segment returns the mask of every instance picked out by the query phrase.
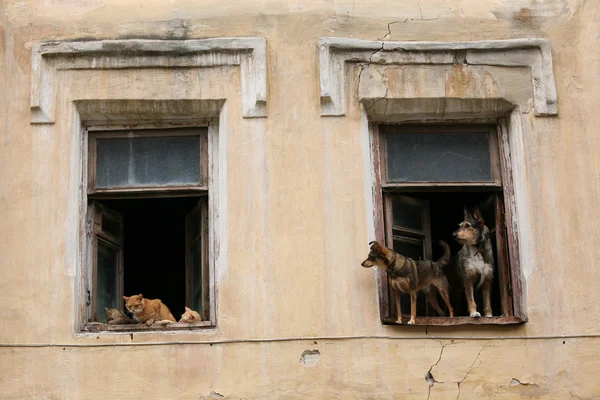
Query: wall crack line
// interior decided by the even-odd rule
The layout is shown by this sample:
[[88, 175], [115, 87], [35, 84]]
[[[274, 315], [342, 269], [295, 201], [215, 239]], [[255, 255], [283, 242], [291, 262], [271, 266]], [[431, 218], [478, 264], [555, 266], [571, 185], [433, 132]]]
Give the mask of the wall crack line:
[[460, 396], [461, 391], [460, 387], [461, 383], [465, 380], [470, 373], [474, 367], [475, 363], [478, 361], [480, 356], [489, 343], [488, 341], [482, 348], [478, 353], [475, 359], [471, 365], [462, 379], [458, 382], [457, 383], [458, 389], [458, 393], [456, 399], [458, 400]]

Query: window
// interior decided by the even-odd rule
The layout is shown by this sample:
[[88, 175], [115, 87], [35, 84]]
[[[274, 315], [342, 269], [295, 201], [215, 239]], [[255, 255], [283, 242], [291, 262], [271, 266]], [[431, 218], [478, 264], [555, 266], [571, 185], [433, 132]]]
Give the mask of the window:
[[[435, 242], [441, 238], [450, 244], [452, 256], [456, 255], [462, 246], [452, 239], [452, 234], [463, 219], [463, 206], [478, 207], [490, 232], [495, 264], [491, 299], [493, 318], [470, 318], [462, 280], [454, 262], [444, 268], [450, 284], [450, 300], [455, 312], [455, 318], [441, 317], [430, 307], [423, 293], [418, 293], [416, 325], [503, 324], [523, 322], [518, 265], [516, 234], [507, 223], [511, 208], [506, 205], [513, 199], [508, 146], [502, 146], [504, 133], [495, 126], [485, 125], [373, 125], [374, 158], [376, 165], [376, 203], [378, 214], [376, 225], [377, 236], [390, 248], [413, 259], [438, 259], [443, 252]], [[384, 272], [380, 272], [383, 285], [379, 285], [382, 322], [394, 325], [398, 311]], [[410, 295], [402, 294], [402, 314], [410, 315]], [[476, 290], [475, 300], [481, 315], [483, 304], [481, 290]], [[440, 298], [442, 309], [447, 312]]]
[[[176, 129], [90, 131], [88, 136], [87, 188], [88, 220], [88, 248], [87, 321], [86, 330], [182, 329], [214, 325], [213, 300], [208, 246], [209, 226], [208, 134], [206, 128], [180, 128]], [[108, 325], [104, 307], [124, 310], [123, 295], [130, 296], [140, 293], [149, 299], [161, 299], [178, 321], [186, 305], [200, 314], [202, 321], [195, 324], [174, 324], [147, 327], [140, 324]]]

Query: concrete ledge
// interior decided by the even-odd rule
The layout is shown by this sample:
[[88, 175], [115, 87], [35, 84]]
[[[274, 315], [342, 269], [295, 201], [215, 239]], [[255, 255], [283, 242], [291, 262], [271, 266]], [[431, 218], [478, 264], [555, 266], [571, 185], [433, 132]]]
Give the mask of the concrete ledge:
[[321, 116], [338, 116], [345, 115], [345, 100], [344, 67], [346, 62], [377, 64], [410, 65], [437, 65], [452, 64], [483, 65], [512, 68], [517, 67], [528, 67], [531, 71], [531, 80], [534, 96], [534, 109], [537, 116], [557, 116], [557, 97], [553, 71], [551, 51], [549, 41], [545, 39], [518, 39], [466, 42], [397, 42], [373, 41], [345, 38], [324, 37], [319, 39], [319, 61], [321, 101]]
[[197, 68], [239, 65], [241, 69], [243, 116], [247, 118], [266, 116], [267, 86], [266, 79], [266, 40], [261, 38], [216, 38], [212, 39], [186, 40], [110, 40], [79, 42], [49, 42], [35, 45], [32, 50], [32, 65], [31, 98], [30, 103], [32, 124], [54, 124], [56, 74], [56, 70], [89, 69], [160, 68]]
[[101, 99], [97, 100], [73, 100], [79, 114], [79, 118], [88, 125], [103, 125], [119, 123], [129, 124], [133, 121], [158, 121], [166, 119], [172, 122], [176, 121], [181, 122], [194, 121], [200, 118], [217, 118], [225, 100], [196, 100], [171, 99], [139, 100], [112, 100]]
[[440, 97], [442, 98], [422, 98], [408, 99], [404, 98], [378, 99], [362, 99], [370, 122], [392, 123], [425, 121], [460, 120], [464, 121], [471, 120], [495, 120], [508, 114], [514, 108], [513, 104], [501, 98], [471, 99]]

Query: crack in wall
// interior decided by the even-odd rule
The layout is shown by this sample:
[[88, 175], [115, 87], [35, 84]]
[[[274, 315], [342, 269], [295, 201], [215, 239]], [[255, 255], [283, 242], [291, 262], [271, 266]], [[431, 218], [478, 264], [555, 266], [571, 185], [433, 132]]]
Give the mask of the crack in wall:
[[478, 360], [480, 356], [489, 343], [488, 341], [482, 348], [478, 353], [475, 359], [462, 379], [458, 382], [457, 383], [458, 389], [458, 393], [456, 399], [458, 400], [460, 396], [461, 392], [460, 386], [462, 382], [466, 379], [474, 367], [475, 364]]
[[440, 353], [438, 359], [435, 364], [431, 365], [425, 377], [426, 382], [427, 380], [428, 386], [428, 395], [427, 400], [429, 400], [430, 399], [431, 389], [434, 385], [437, 382], [431, 373], [433, 367], [437, 366], [441, 360], [445, 347], [451, 343], [444, 344], [440, 341], [438, 341], [442, 347], [441, 348]]
[[421, 20], [424, 20], [424, 18], [420, 4], [420, 2], [418, 2], [417, 5], [418, 9], [419, 7], [419, 12], [421, 16]]
[[[458, 393], [456, 399], [458, 400], [460, 396], [461, 392], [460, 386], [462, 383], [468, 376], [474, 368], [476, 363], [479, 359], [480, 356], [486, 347], [488, 346], [489, 342], [485, 343], [481, 350], [480, 350], [472, 363], [469, 367], [463, 378], [458, 381], [453, 382], [437, 381], [432, 374], [432, 369], [440, 363], [442, 358], [445, 347], [452, 344], [464, 343], [462, 342], [452, 343], [448, 343], [444, 344], [440, 341], [438, 341], [442, 347], [441, 347], [439, 356], [437, 361], [432, 365], [430, 367], [426, 375], [425, 374], [425, 379], [428, 384], [428, 395], [427, 399], [430, 399], [431, 392], [431, 388], [437, 383], [457, 383]], [[496, 394], [500, 389], [499, 387]]]
[[390, 22], [387, 25], [387, 32], [383, 37], [379, 38], [376, 39], [379, 40], [384, 40], [390, 37], [392, 33], [391, 28], [392, 25], [400, 23], [404, 23], [408, 21], [410, 19], [408, 18], [407, 18], [402, 21], [399, 20]]
[[[359, 68], [360, 68], [358, 76], [356, 92], [356, 97], [360, 102], [359, 96], [360, 82], [363, 70], [368, 67], [372, 64], [372, 59], [374, 55], [384, 50], [384, 42], [381, 43], [381, 48], [376, 50], [370, 54], [369, 58], [366, 64], [364, 63], [359, 64]], [[388, 32], [390, 32], [390, 24], [388, 24]], [[385, 96], [387, 96], [387, 86], [386, 88], [386, 92]]]

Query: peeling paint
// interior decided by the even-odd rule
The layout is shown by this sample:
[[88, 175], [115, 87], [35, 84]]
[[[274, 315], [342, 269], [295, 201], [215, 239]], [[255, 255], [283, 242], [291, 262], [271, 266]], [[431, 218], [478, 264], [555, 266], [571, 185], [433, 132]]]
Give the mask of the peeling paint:
[[221, 394], [217, 392], [213, 391], [207, 396], [201, 396], [197, 399], [199, 400], [203, 400], [218, 399], [223, 399], [226, 397]]
[[509, 386], [527, 385], [534, 385], [536, 384], [526, 383], [522, 382], [515, 378], [512, 378], [509, 384]]
[[[0, 2], [0, 255], [0, 343], [45, 343], [102, 344], [108, 347], [0, 348], [0, 378], [3, 399], [115, 398], [291, 400], [330, 399], [599, 399], [597, 367], [600, 351], [599, 338], [563, 339], [560, 334], [596, 334], [600, 302], [598, 256], [599, 230], [592, 227], [600, 218], [600, 155], [599, 2], [578, 0], [431, 0], [315, 1], [169, 0], [144, 1], [6, 0]], [[374, 175], [368, 125], [378, 121], [403, 122], [395, 118], [413, 107], [422, 111], [416, 120], [452, 119], [478, 101], [493, 97], [490, 109], [508, 113], [511, 141], [505, 144], [521, 167], [515, 171], [518, 220], [522, 235], [521, 262], [529, 323], [513, 327], [393, 327], [380, 324], [376, 273], [365, 273], [358, 265], [375, 236], [371, 181]], [[76, 232], [78, 201], [85, 192], [76, 175], [81, 171], [79, 120], [124, 118], [126, 102], [203, 102], [211, 107], [181, 109], [181, 117], [208, 113], [219, 120], [219, 215], [218, 228], [226, 239], [215, 248], [216, 328], [191, 332], [81, 335], [75, 332], [75, 312], [83, 306], [75, 294], [80, 282]], [[177, 68], [100, 68], [104, 56], [96, 55], [70, 69], [53, 69], [55, 90], [47, 93], [56, 106], [55, 125], [30, 125], [31, 48], [41, 41], [136, 39], [188, 40], [231, 37], [265, 38], [267, 118], [243, 118], [243, 76], [252, 76], [249, 63], [197, 68], [189, 63]], [[429, 56], [416, 65], [406, 65], [415, 52], [385, 51], [392, 41], [456, 42], [502, 40], [544, 37], [550, 43], [557, 93], [559, 118], [537, 116], [535, 98], [531, 67], [474, 65], [470, 54], [451, 52], [438, 64]], [[379, 42], [340, 69], [348, 87], [344, 98], [345, 116], [321, 117], [318, 40], [326, 35]], [[359, 336], [365, 339], [279, 342], [280, 338]], [[83, 102], [105, 101], [115, 106], [95, 114]], [[499, 338], [452, 342], [437, 335]], [[553, 335], [557, 338], [501, 340], [510, 336]], [[44, 68], [59, 67], [68, 61], [50, 57]], [[429, 339], [384, 339], [429, 334]], [[420, 97], [423, 102], [401, 103], [398, 99]], [[180, 54], [164, 61], [183, 63]], [[494, 55], [502, 61], [507, 55], [499, 49]], [[536, 55], [515, 51], [515, 58]], [[219, 344], [185, 344], [205, 340]], [[150, 110], [139, 115], [156, 119]], [[263, 338], [274, 339], [267, 343], [252, 341]], [[182, 342], [164, 347], [160, 342]]]
[[320, 358], [320, 354], [319, 350], [305, 350], [302, 354], [299, 361], [300, 365], [307, 367], [314, 367], [319, 362]]

